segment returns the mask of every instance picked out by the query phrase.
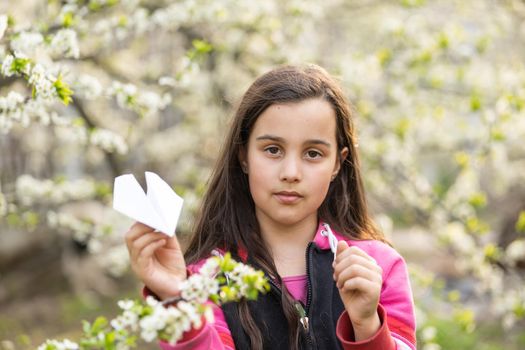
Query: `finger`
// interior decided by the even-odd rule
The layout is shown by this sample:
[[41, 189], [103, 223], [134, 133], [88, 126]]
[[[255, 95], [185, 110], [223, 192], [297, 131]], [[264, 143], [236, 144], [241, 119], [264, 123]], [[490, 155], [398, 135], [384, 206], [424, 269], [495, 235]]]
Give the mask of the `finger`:
[[334, 264], [334, 274], [335, 278], [338, 278], [339, 274], [346, 269], [353, 265], [359, 265], [364, 267], [378, 274], [382, 275], [382, 268], [374, 262], [362, 256], [354, 254], [355, 255], [350, 255], [343, 258], [338, 263]]
[[369, 255], [363, 250], [360, 248], [356, 246], [349, 246], [348, 248], [343, 250], [339, 255], [339, 251], [336, 259], [336, 263], [347, 257], [351, 255], [356, 255], [361, 256], [368, 260], [373, 262], [376, 263], [376, 260]]
[[340, 289], [344, 292], [356, 291], [357, 290], [363, 292], [374, 292], [377, 290], [378, 286], [376, 282], [373, 282], [362, 277], [356, 277], [346, 281]]
[[130, 248], [130, 252], [133, 257], [138, 257], [146, 246], [155, 241], [165, 239], [165, 235], [157, 232], [147, 232], [132, 242], [131, 241]]
[[139, 222], [135, 222], [125, 234], [125, 238], [126, 242], [132, 242], [146, 232], [152, 232], [155, 230], [154, 229], [146, 225]]
[[382, 279], [381, 275], [376, 271], [370, 269], [361, 265], [355, 264], [345, 269], [338, 275], [336, 279], [336, 283], [339, 289], [346, 281], [356, 278], [363, 278], [372, 282], [381, 283]]
[[166, 240], [164, 239], [159, 239], [151, 242], [144, 247], [140, 252], [138, 256], [137, 262], [141, 263], [143, 260], [148, 259], [154, 254], [156, 250], [166, 245]]

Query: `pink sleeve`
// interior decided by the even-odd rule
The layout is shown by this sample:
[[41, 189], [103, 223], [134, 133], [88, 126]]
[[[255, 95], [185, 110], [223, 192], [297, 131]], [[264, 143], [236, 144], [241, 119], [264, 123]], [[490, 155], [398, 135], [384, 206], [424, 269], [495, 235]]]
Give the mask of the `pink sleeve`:
[[166, 350], [231, 350], [235, 349], [234, 343], [229, 329], [226, 322], [222, 309], [216, 305], [212, 305], [215, 320], [213, 324], [205, 323], [201, 329], [197, 330], [193, 330], [185, 333], [182, 340], [180, 340], [176, 345], [171, 345], [166, 342], [160, 342], [161, 349]]
[[365, 340], [356, 342], [355, 339], [352, 324], [346, 310], [342, 313], [337, 322], [336, 329], [336, 334], [344, 350], [374, 350], [378, 349], [387, 350], [396, 350], [396, 344], [390, 334], [386, 320], [386, 312], [380, 304], [378, 307], [378, 313], [381, 322], [381, 326], [374, 336]]

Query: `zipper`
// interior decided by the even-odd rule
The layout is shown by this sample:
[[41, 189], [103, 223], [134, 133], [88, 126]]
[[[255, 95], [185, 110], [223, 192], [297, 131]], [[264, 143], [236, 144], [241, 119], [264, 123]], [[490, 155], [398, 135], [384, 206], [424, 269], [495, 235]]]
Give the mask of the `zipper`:
[[[305, 255], [306, 261], [307, 283], [307, 302], [305, 308], [300, 301], [296, 301], [294, 305], [299, 316], [301, 325], [302, 325], [306, 339], [309, 346], [309, 349], [313, 349], [313, 338], [310, 333], [309, 320], [309, 310], [311, 302], [313, 289], [312, 287], [310, 274], [312, 262], [311, 253], [313, 242], [309, 242], [306, 251]], [[282, 294], [282, 291], [281, 287], [277, 285], [271, 277], [268, 279], [271, 285], [278, 293]]]
[[[303, 311], [303, 318], [300, 319], [304, 329], [306, 338], [309, 348], [313, 349], [313, 336], [310, 331], [309, 322], [309, 312], [312, 299], [312, 293], [313, 291], [311, 277], [311, 269], [312, 263], [311, 250], [314, 242], [309, 242], [305, 254], [306, 263], [307, 283], [307, 298], [306, 307]], [[302, 304], [300, 308], [302, 309]]]

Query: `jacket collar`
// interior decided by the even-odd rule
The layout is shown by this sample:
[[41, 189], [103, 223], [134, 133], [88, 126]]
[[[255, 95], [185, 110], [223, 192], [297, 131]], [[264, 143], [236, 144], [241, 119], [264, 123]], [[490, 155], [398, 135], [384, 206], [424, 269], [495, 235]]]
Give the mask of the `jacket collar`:
[[[319, 249], [324, 250], [330, 249], [329, 239], [328, 238], [328, 234], [324, 226], [325, 222], [321, 220], [319, 220], [319, 224], [315, 235], [313, 241]], [[332, 228], [332, 231], [337, 240], [345, 240], [348, 238], [346, 238]]]

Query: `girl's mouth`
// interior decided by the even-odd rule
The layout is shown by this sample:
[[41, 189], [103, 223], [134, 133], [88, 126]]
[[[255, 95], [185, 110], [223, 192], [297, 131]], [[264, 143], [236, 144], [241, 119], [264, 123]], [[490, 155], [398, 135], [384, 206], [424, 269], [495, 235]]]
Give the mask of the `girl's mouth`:
[[297, 202], [303, 198], [300, 194], [294, 191], [282, 191], [274, 194], [274, 195], [278, 201], [279, 202], [283, 204], [293, 204]]

